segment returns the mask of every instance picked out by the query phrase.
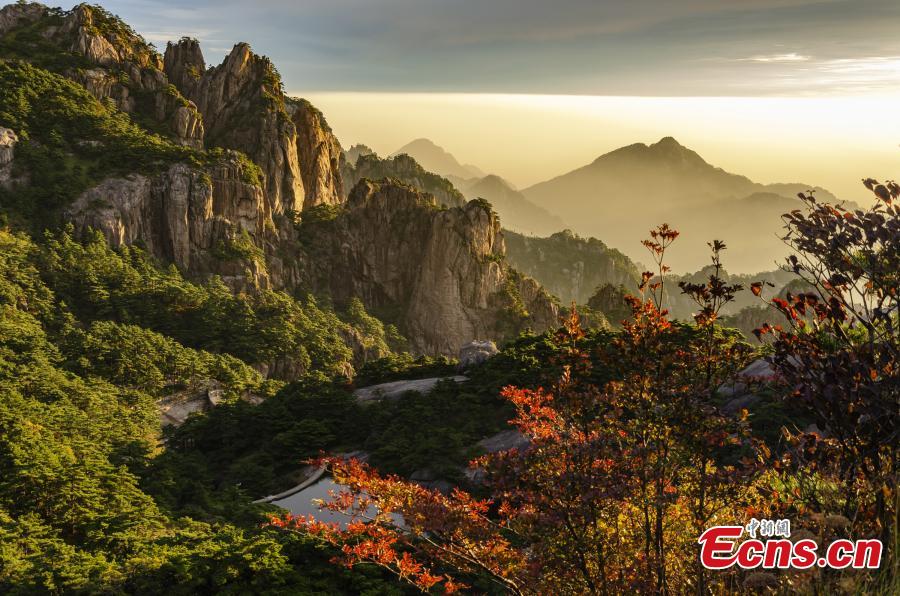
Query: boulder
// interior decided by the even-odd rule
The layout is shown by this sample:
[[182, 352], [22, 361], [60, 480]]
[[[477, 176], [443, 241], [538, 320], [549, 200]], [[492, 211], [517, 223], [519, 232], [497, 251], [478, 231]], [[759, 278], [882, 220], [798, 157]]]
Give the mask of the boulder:
[[360, 403], [398, 399], [409, 392], [415, 392], [423, 394], [427, 394], [442, 380], [448, 379], [458, 383], [468, 380], [465, 376], [458, 375], [450, 377], [439, 377], [411, 380], [404, 380], [385, 383], [359, 388], [354, 391], [354, 396]]
[[459, 352], [459, 368], [463, 370], [475, 365], [481, 364], [499, 352], [498, 348], [494, 342], [489, 340], [482, 341], [478, 340], [474, 340], [464, 345], [463, 345]]
[[[510, 429], [485, 438], [480, 441], [476, 444], [479, 449], [488, 454], [496, 453], [513, 449], [521, 449], [529, 445], [529, 439], [517, 429]], [[469, 482], [473, 484], [483, 484], [487, 475], [484, 470], [480, 468], [469, 468], [464, 471], [464, 475]]]
[[512, 449], [521, 449], [529, 444], [529, 439], [517, 429], [510, 429], [496, 434], [481, 440], [476, 445], [486, 453], [495, 453]]
[[14, 150], [19, 138], [12, 129], [0, 127], [0, 187], [9, 187], [12, 183], [12, 164], [14, 157]]

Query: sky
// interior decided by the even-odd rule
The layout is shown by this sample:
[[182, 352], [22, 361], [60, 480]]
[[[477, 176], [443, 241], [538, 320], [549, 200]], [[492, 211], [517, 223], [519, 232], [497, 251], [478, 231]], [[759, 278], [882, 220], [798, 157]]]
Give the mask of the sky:
[[861, 176], [887, 177], [900, 169], [900, 132], [895, 116], [900, 87], [900, 0], [273, 0], [229, 1], [110, 0], [102, 3], [159, 47], [185, 34], [200, 39], [208, 63], [218, 63], [237, 41], [248, 41], [256, 52], [272, 57], [291, 93], [309, 98], [323, 110], [345, 146], [361, 141], [386, 154], [416, 137], [428, 137], [466, 161], [505, 176], [521, 186], [573, 169], [620, 145], [672, 135], [715, 164], [765, 182], [780, 180], [808, 181], [844, 194], [854, 192]]

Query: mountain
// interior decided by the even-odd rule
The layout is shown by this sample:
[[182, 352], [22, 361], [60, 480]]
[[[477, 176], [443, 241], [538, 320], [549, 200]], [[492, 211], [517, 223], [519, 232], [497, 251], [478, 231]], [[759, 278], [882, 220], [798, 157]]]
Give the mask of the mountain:
[[798, 206], [796, 192], [814, 189], [821, 200], [836, 201], [835, 197], [823, 189], [801, 184], [759, 184], [743, 176], [727, 172], [708, 163], [696, 153], [667, 136], [653, 145], [635, 144], [607, 153], [586, 166], [522, 190], [526, 198], [557, 213], [579, 233], [599, 237], [609, 244], [618, 247], [635, 260], [646, 260], [647, 253], [640, 243], [656, 225], [666, 222], [683, 233], [666, 256], [675, 270], [695, 270], [708, 260], [707, 243], [715, 238], [724, 240], [730, 248], [724, 255], [726, 265], [733, 271], [748, 272], [768, 269], [787, 252], [777, 235], [781, 227], [780, 215]]
[[514, 189], [508, 182], [496, 175], [490, 175], [471, 181], [460, 189], [467, 198], [472, 199], [481, 198], [489, 201], [499, 215], [504, 228], [518, 232], [534, 235], [547, 235], [561, 230], [566, 227], [562, 220], [545, 209], [531, 202], [520, 192]]
[[[451, 174], [443, 174], [440, 170], [425, 166], [418, 157], [410, 153], [399, 152], [386, 159], [381, 158], [365, 145], [356, 145], [345, 153], [345, 163], [342, 167], [344, 187], [349, 190], [362, 179], [372, 179], [393, 178], [435, 196], [442, 205], [461, 206], [468, 200], [483, 199], [489, 202], [499, 216], [504, 228], [524, 233], [540, 235], [551, 234], [566, 227], [561, 219], [531, 202], [508, 182], [496, 175], [490, 175], [472, 178], [464, 178]], [[432, 146], [429, 141], [422, 139], [407, 146]]]
[[[0, 205], [7, 220], [39, 237], [44, 229], [71, 225], [77, 238], [93, 239], [96, 232], [115, 250], [139, 247], [152, 259], [201, 284], [220, 280], [236, 295], [276, 292], [291, 304], [297, 296], [316, 296], [338, 312], [357, 301], [397, 325], [415, 354], [455, 355], [462, 344], [477, 339], [507, 340], [526, 327], [544, 329], [556, 323], [554, 303], [540, 287], [508, 266], [498, 219], [483, 202], [468, 203], [449, 181], [429, 172], [405, 154], [386, 160], [366, 154], [352, 167], [322, 113], [306, 100], [286, 96], [276, 66], [243, 43], [238, 43], [219, 66], [207, 66], [198, 42], [187, 37], [168, 44], [163, 57], [124, 22], [100, 8], [81, 4], [69, 12], [33, 4], [15, 4], [0, 10], [0, 88], [17, 92], [0, 94], [2, 179]], [[307, 373], [302, 342], [285, 362], [280, 353], [252, 363], [286, 380]], [[358, 333], [347, 330], [341, 348], [360, 354]]]
[[363, 144], [357, 144], [344, 151], [345, 162], [351, 166], [355, 167], [360, 156], [367, 155], [371, 155], [375, 153], [371, 148]]
[[461, 206], [466, 203], [466, 199], [449, 180], [424, 168], [412, 157], [406, 154], [400, 154], [384, 160], [374, 153], [359, 153], [354, 164], [346, 163], [341, 169], [344, 184], [348, 191], [361, 181], [366, 179], [375, 180], [389, 178], [431, 194], [437, 199], [440, 204], [447, 206]]
[[410, 142], [392, 153], [391, 157], [403, 154], [411, 156], [427, 170], [445, 176], [452, 176], [464, 179], [479, 178], [486, 175], [475, 166], [460, 164], [454, 156], [428, 139], [420, 138]]
[[302, 241], [312, 250], [304, 275], [309, 284], [324, 291], [341, 304], [356, 296], [374, 313], [394, 312], [392, 319], [405, 332], [417, 354], [455, 354], [462, 344], [474, 338], [512, 339], [522, 328], [545, 329], [556, 325], [558, 311], [547, 294], [534, 279], [523, 277], [505, 261], [506, 249], [498, 218], [484, 202], [472, 201], [460, 207], [440, 208], [434, 196], [391, 181], [374, 182], [362, 179], [353, 189], [341, 214], [333, 219], [305, 221], [301, 228]]
[[594, 238], [582, 238], [567, 229], [542, 238], [526, 236], [509, 231], [505, 232], [508, 260], [516, 269], [540, 282], [542, 286], [567, 305], [574, 300], [579, 304], [586, 304], [599, 286], [610, 284], [615, 286], [624, 285], [630, 292], [635, 290], [640, 277], [640, 272], [635, 264], [626, 256], [617, 250], [609, 248], [601, 241]]

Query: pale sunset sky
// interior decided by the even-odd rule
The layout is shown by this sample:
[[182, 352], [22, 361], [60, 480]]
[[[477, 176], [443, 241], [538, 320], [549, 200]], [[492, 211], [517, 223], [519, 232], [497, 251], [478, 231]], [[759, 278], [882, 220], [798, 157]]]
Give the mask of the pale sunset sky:
[[233, 1], [109, 0], [102, 5], [122, 17], [163, 52], [167, 41], [186, 35], [199, 38], [208, 64], [217, 64], [238, 40], [273, 59], [290, 94], [310, 98], [325, 114], [344, 147], [363, 142], [385, 156], [414, 138], [428, 137], [461, 160], [525, 186], [572, 170], [619, 146], [673, 136], [715, 165], [761, 182], [802, 182], [823, 186], [845, 199], [866, 200], [858, 181], [863, 177], [900, 177], [900, 2], [893, 0], [365, 0]]

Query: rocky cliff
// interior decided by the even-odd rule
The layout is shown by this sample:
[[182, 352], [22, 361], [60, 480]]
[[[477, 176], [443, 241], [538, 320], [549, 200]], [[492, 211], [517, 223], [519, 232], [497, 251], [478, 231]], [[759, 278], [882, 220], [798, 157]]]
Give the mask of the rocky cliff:
[[[175, 44], [169, 44], [164, 64], [171, 72], [176, 85], [191, 77], [194, 70], [204, 73], [182, 89], [197, 106], [204, 119], [208, 145], [241, 150], [263, 169], [266, 205], [269, 215], [275, 216], [302, 210], [304, 192], [297, 153], [297, 130], [286, 111], [280, 87], [280, 79], [268, 59], [253, 53], [245, 42], [237, 44], [222, 64], [207, 71], [193, 40], [183, 40]], [[179, 56], [189, 56], [192, 61], [186, 65], [178, 61]]]
[[324, 204], [334, 205], [343, 202], [344, 190], [341, 171], [344, 166], [344, 151], [328, 125], [323, 114], [308, 101], [300, 99], [288, 98], [286, 103], [288, 111], [298, 131], [297, 146], [301, 175], [305, 190], [304, 209]]
[[234, 289], [245, 289], [249, 286], [268, 286], [268, 277], [262, 252], [256, 246], [263, 243], [268, 220], [263, 208], [262, 189], [246, 182], [242, 163], [231, 155], [203, 171], [178, 163], [157, 176], [135, 174], [122, 178], [111, 178], [82, 194], [68, 209], [66, 215], [80, 233], [93, 229], [101, 232], [112, 246], [139, 244], [160, 260], [172, 263], [196, 279], [218, 274]]
[[344, 212], [331, 221], [305, 224], [300, 232], [312, 248], [306, 274], [310, 284], [328, 292], [338, 303], [358, 296], [372, 313], [391, 313], [417, 353], [456, 354], [460, 346], [474, 339], [505, 339], [526, 327], [542, 330], [557, 324], [556, 306], [535, 281], [518, 275], [504, 262], [505, 247], [499, 221], [484, 202], [473, 201], [461, 207], [441, 209], [433, 196], [396, 183], [363, 180], [352, 189]]
[[[269, 288], [329, 295], [339, 308], [359, 297], [367, 309], [398, 325], [416, 353], [456, 355], [460, 346], [473, 340], [502, 340], [529, 326], [540, 331], [556, 324], [556, 305], [538, 283], [517, 273], [505, 262], [505, 246], [498, 219], [484, 200], [467, 203], [449, 181], [427, 171], [405, 154], [386, 161], [370, 154], [351, 167], [321, 112], [306, 101], [285, 97], [278, 72], [267, 58], [254, 54], [247, 44], [237, 44], [221, 65], [208, 69], [197, 41], [187, 38], [169, 44], [163, 58], [126, 25], [102, 9], [81, 5], [69, 12], [35, 5], [17, 5], [0, 9], [0, 30], [6, 31], [0, 59], [28, 61], [78, 83], [91, 94], [81, 92], [82, 103], [109, 98], [116, 108], [93, 105], [113, 127], [94, 137], [75, 136], [57, 145], [77, 161], [82, 150], [106, 156], [123, 134], [139, 137], [146, 147], [159, 147], [158, 155], [131, 170], [117, 162], [117, 169], [66, 171], [64, 176], [81, 184], [58, 209], [80, 234], [97, 229], [114, 246], [136, 244], [197, 280], [218, 274], [235, 292]], [[17, 131], [5, 132], [0, 150], [0, 175], [9, 178]], [[30, 150], [43, 143], [37, 128], [27, 141]], [[170, 147], [170, 140], [189, 147]], [[19, 40], [25, 54], [16, 54]], [[368, 181], [389, 176], [395, 180]]]
[[196, 107], [171, 86], [162, 70], [162, 59], [147, 42], [124, 23], [101, 8], [82, 4], [66, 12], [36, 4], [16, 4], [4, 7], [0, 12], [0, 34], [4, 35], [8, 47], [14, 47], [22, 57], [37, 58], [38, 63], [77, 81], [98, 99], [111, 99], [121, 111], [133, 114], [160, 132], [168, 135], [181, 144], [197, 148], [203, 147], [203, 125]]
[[178, 89], [198, 106], [207, 127], [207, 145], [239, 150], [250, 156], [262, 169], [265, 176], [264, 185], [268, 211], [274, 216], [289, 214], [320, 204], [335, 204], [341, 201], [343, 190], [340, 172], [342, 149], [319, 111], [307, 102], [286, 97], [283, 92], [280, 76], [268, 58], [254, 54], [246, 43], [238, 43], [222, 64], [207, 70], [200, 47], [196, 40], [184, 38], [178, 42], [168, 44], [164, 61], [165, 71]]

